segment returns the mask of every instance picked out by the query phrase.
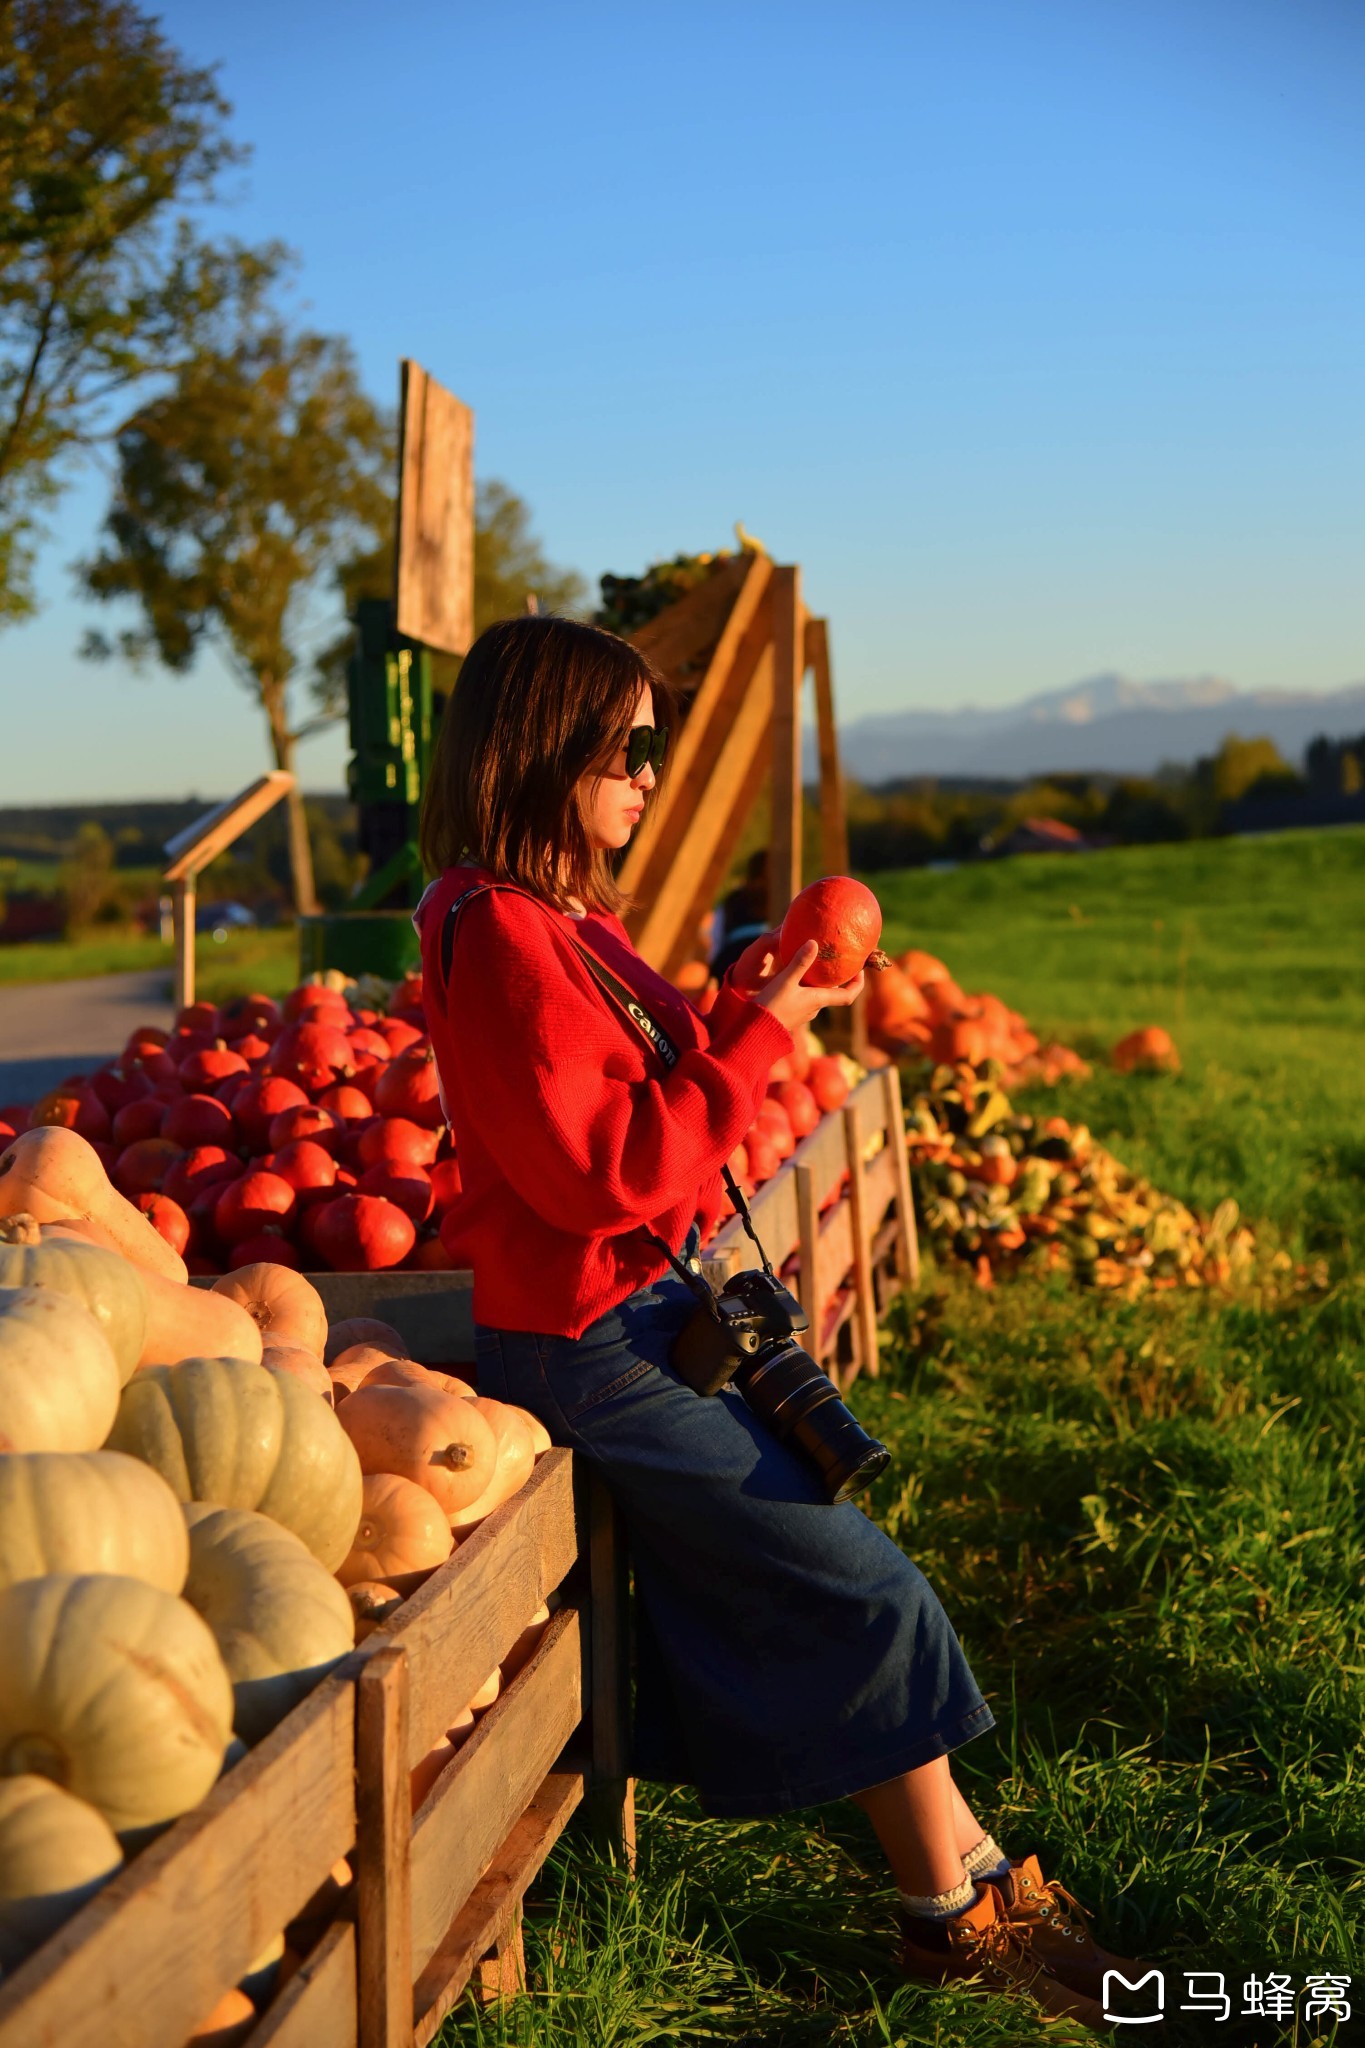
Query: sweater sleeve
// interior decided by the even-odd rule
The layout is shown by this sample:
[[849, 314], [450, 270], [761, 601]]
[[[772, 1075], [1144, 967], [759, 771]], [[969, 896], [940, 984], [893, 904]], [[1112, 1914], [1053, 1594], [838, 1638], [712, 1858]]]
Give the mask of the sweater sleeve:
[[631, 1029], [536, 907], [515, 896], [491, 891], [464, 910], [456, 940], [448, 998], [451, 1038], [457, 1057], [477, 1079], [460, 1097], [521, 1199], [556, 1227], [581, 1235], [627, 1229], [692, 1199], [738, 1144], [750, 1124], [771, 1063], [791, 1048], [790, 1033], [762, 1007], [739, 998], [706, 1047], [683, 1052], [671, 1072], [642, 1080], [625, 1034]]

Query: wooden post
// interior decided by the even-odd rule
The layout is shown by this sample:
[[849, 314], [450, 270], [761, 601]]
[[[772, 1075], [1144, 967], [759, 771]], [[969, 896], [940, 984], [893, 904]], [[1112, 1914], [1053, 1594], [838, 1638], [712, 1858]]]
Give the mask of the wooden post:
[[843, 1117], [849, 1176], [848, 1194], [853, 1242], [856, 1318], [860, 1366], [872, 1378], [879, 1373], [879, 1353], [876, 1306], [871, 1259], [872, 1220], [868, 1213], [862, 1154], [861, 1122], [857, 1103], [844, 1107]]
[[849, 857], [845, 800], [837, 745], [827, 621], [808, 617], [805, 627], [805, 660], [814, 677], [820, 775], [821, 857], [823, 873], [838, 876], [848, 872]]
[[413, 1989], [411, 1887], [411, 1798], [408, 1715], [408, 1665], [406, 1649], [396, 1644], [378, 1651], [363, 1667], [357, 1679], [356, 1713], [358, 1980], [358, 2048], [411, 2048], [413, 2037]]
[[823, 1305], [821, 1301], [818, 1204], [813, 1169], [805, 1163], [794, 1166], [800, 1268], [798, 1292], [801, 1305], [810, 1322], [808, 1347], [819, 1364], [824, 1365], [821, 1324]]
[[629, 1577], [624, 1524], [612, 1495], [598, 1473], [588, 1473], [590, 1625], [588, 1698], [591, 1718], [591, 1777], [587, 1803], [590, 1829], [600, 1844], [633, 1873], [636, 1859], [634, 1782], [629, 1773], [630, 1686]]
[[887, 1141], [893, 1148], [901, 1245], [900, 1272], [903, 1284], [918, 1288], [920, 1277], [920, 1258], [909, 1167], [899, 1069], [892, 1063], [882, 1070], [883, 1084], [886, 1091]]
[[772, 815], [769, 848], [769, 921], [776, 928], [802, 885], [801, 685], [804, 672], [804, 647], [800, 624], [800, 570], [794, 566], [774, 567], [771, 584], [773, 605], [773, 738]]
[[175, 954], [174, 1000], [177, 1011], [195, 1001], [195, 947], [196, 883], [193, 873], [172, 883], [173, 923]]

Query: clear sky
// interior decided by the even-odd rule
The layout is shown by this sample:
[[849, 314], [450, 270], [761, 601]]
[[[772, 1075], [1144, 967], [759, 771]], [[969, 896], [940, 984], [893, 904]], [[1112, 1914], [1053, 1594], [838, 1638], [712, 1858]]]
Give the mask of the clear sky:
[[[299, 250], [310, 320], [352, 338], [373, 391], [392, 398], [400, 354], [412, 354], [477, 410], [477, 469], [528, 498], [549, 554], [589, 576], [731, 541], [735, 518], [804, 572], [807, 602], [830, 618], [840, 713], [1011, 700], [1111, 667], [1142, 678], [1217, 673], [1244, 687], [1334, 688], [1365, 677], [1365, 12], [1358, 0], [927, 0], [667, 6], [419, 0], [174, 0], [159, 10], [169, 35], [195, 60], [220, 62], [236, 135], [255, 150], [219, 218], [240, 236], [281, 236]], [[44, 616], [0, 637], [5, 741], [0, 802], [228, 791], [267, 764], [261, 715], [213, 666], [179, 681], [83, 665], [74, 653], [89, 614], [73, 599], [66, 564], [92, 541], [105, 486], [93, 472], [66, 500], [43, 566]], [[341, 735], [311, 741], [303, 762], [310, 787], [340, 786]]]

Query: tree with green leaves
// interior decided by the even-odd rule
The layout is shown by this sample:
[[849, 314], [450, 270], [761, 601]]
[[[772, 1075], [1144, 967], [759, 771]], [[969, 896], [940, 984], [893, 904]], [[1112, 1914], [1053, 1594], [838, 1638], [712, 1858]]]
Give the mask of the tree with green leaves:
[[[480, 483], [476, 491], [474, 551], [474, 630], [476, 635], [497, 620], [525, 613], [530, 597], [541, 611], [573, 614], [581, 608], [588, 588], [579, 573], [553, 565], [533, 531], [531, 509], [515, 491], [496, 478]], [[394, 504], [381, 543], [339, 565], [337, 585], [345, 614], [350, 617], [360, 599], [393, 596]], [[355, 638], [349, 628], [329, 643], [318, 657], [313, 683], [314, 697], [323, 715], [341, 716], [346, 708], [346, 673]], [[458, 675], [459, 659], [434, 651], [432, 676], [437, 693], [449, 694]]]
[[[324, 720], [296, 721], [292, 686], [309, 674], [323, 603], [342, 563], [378, 546], [391, 517], [394, 424], [361, 390], [349, 345], [340, 339], [291, 329], [262, 291], [241, 294], [242, 318], [178, 370], [170, 388], [141, 406], [117, 432], [117, 479], [98, 554], [81, 567], [85, 591], [100, 601], [134, 600], [141, 617], [113, 641], [92, 633], [84, 651], [96, 656], [118, 651], [136, 662], [154, 656], [174, 672], [188, 672], [204, 647], [213, 647], [262, 706], [275, 766], [295, 773], [296, 746]], [[316, 900], [303, 798], [296, 779], [289, 810], [291, 866], [297, 910], [311, 912]]]
[[228, 110], [211, 70], [187, 65], [151, 16], [126, 0], [5, 0], [0, 7], [0, 623], [33, 610], [32, 565], [44, 513], [65, 483], [74, 458], [107, 430], [110, 406], [149, 376], [174, 370], [200, 347], [201, 333], [245, 277], [259, 280], [279, 268], [280, 249], [248, 250], [206, 241], [184, 212], [211, 197], [220, 174], [245, 154], [223, 132]]

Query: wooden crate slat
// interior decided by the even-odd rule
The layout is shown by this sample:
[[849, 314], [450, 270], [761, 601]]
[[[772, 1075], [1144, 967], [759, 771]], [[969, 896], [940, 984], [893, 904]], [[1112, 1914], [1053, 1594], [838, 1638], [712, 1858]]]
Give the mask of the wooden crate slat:
[[[777, 1269], [799, 1245], [800, 1229], [794, 1174], [798, 1164], [812, 1169], [817, 1201], [824, 1200], [846, 1165], [844, 1127], [837, 1112], [823, 1116], [815, 1131], [799, 1144], [777, 1174], [759, 1188], [749, 1204], [754, 1224]], [[755, 1260], [753, 1247], [738, 1216], [730, 1219], [707, 1248], [705, 1263], [716, 1270], [711, 1277], [738, 1270]], [[885, 1128], [887, 1096], [877, 1073], [861, 1081], [847, 1100], [858, 1107], [865, 1139]]]
[[583, 1778], [578, 1772], [551, 1772], [513, 1827], [419, 1978], [414, 1994], [415, 2048], [426, 2048], [446, 2015], [468, 1985], [479, 1962], [511, 1928], [524, 1895], [584, 1795]]
[[396, 1329], [416, 1362], [431, 1365], [470, 1363], [475, 1359], [472, 1299], [473, 1275], [466, 1271], [399, 1273], [355, 1273], [311, 1272], [305, 1276], [322, 1297], [329, 1323], [356, 1317], [378, 1318]]
[[408, 1656], [403, 1646], [388, 1644], [375, 1651], [358, 1675], [356, 1706], [358, 1973], [358, 2032], [361, 2048], [406, 2048], [410, 2037], [412, 1972], [409, 1913], [411, 1792], [408, 1761]]
[[409, 1766], [415, 1765], [440, 1737], [506, 1653], [548, 1593], [560, 1584], [578, 1556], [573, 1510], [572, 1453], [556, 1447], [541, 1456], [525, 1486], [491, 1516], [370, 1640], [402, 1644], [409, 1658]]
[[137, 1858], [0, 1986], [0, 2048], [71, 2048], [73, 2014], [88, 2015], [102, 2048], [177, 2048], [280, 1929], [300, 1910], [355, 1839], [354, 1683], [336, 1677], [325, 1682], [217, 1785], [204, 1802]]
[[[632, 913], [632, 934], [666, 882], [687, 817], [704, 799], [719, 736], [749, 685], [769, 628], [763, 603], [771, 570], [766, 558], [753, 557], [749, 564], [708, 662], [706, 673], [690, 702], [679, 731], [674, 735], [668, 779], [658, 804], [651, 807], [624, 858], [618, 878], [621, 887], [643, 907]], [[761, 620], [761, 631], [750, 642], [756, 622]]]
[[412, 1842], [412, 1963], [420, 1975], [444, 1940], [505, 1838], [558, 1757], [581, 1717], [581, 1644], [578, 1612], [567, 1608], [555, 1615], [532, 1659], [479, 1725], [433, 1788], [415, 1819]]
[[357, 2048], [357, 1976], [355, 1928], [345, 1921], [333, 1924], [247, 2038], [245, 2048]]

